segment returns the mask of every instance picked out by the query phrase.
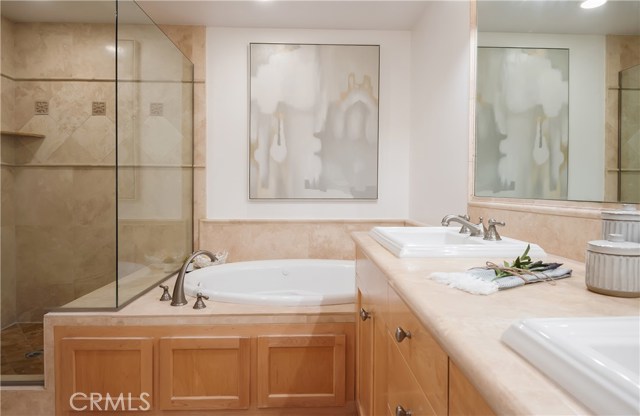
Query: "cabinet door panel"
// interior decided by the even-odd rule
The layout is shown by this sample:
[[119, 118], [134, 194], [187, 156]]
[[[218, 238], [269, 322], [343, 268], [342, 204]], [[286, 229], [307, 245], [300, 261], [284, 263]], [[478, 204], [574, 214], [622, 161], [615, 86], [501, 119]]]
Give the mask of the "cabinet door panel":
[[454, 363], [450, 360], [450, 392], [449, 403], [450, 415], [471, 416], [493, 416], [495, 414], [481, 395]]
[[57, 408], [66, 414], [75, 411], [83, 412], [90, 411], [114, 411], [119, 412], [152, 410], [153, 388], [153, 339], [141, 337], [65, 337], [60, 340], [56, 366], [58, 373], [56, 378], [57, 392]]
[[346, 350], [346, 336], [342, 334], [323, 335], [259, 336], [257, 343], [257, 379], [258, 407], [301, 407], [342, 406], [345, 402]]
[[357, 319], [357, 383], [356, 387], [357, 395], [357, 401], [360, 415], [372, 415], [374, 387], [373, 383], [374, 359], [374, 332], [373, 313], [371, 305], [366, 303], [367, 297], [365, 293], [358, 291], [359, 305], [359, 310], [365, 312], [366, 321], [359, 315]]
[[389, 334], [388, 338], [388, 401], [389, 409], [393, 412], [397, 406], [402, 406], [406, 411], [410, 411], [413, 416], [431, 416], [436, 414], [423, 393], [421, 388], [407, 364], [403, 358], [393, 338]]
[[388, 410], [387, 402], [388, 400], [387, 384], [388, 379], [387, 352], [387, 330], [383, 320], [374, 320], [374, 352], [373, 369], [374, 373], [373, 386], [373, 411], [371, 414], [375, 416], [384, 415]]
[[389, 330], [394, 334], [398, 327], [411, 333], [411, 338], [405, 338], [402, 342], [394, 341], [413, 372], [433, 408], [438, 415], [447, 415], [448, 401], [448, 356], [405, 304], [393, 290], [389, 290], [389, 299], [390, 321]]
[[160, 347], [159, 392], [161, 410], [189, 409], [245, 409], [249, 407], [250, 397], [250, 339], [246, 337], [164, 337], [159, 340]]

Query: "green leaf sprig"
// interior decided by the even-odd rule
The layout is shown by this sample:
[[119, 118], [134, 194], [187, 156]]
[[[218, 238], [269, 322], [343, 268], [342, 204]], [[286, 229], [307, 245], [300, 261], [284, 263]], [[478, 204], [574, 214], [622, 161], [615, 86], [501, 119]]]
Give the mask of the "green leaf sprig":
[[504, 268], [495, 267], [494, 269], [496, 276], [493, 280], [503, 277], [514, 275], [513, 271], [521, 271], [527, 273], [540, 272], [554, 269], [560, 266], [560, 263], [544, 263], [540, 260], [532, 263], [532, 260], [528, 254], [530, 250], [530, 245], [527, 245], [526, 250], [511, 263], [504, 261]]

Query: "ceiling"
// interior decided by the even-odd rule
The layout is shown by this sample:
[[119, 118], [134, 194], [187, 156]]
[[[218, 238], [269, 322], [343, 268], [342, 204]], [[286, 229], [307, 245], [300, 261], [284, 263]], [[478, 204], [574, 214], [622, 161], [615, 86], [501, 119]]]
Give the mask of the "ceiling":
[[[321, 0], [224, 1], [220, 0], [139, 0], [138, 3], [155, 22], [161, 24], [195, 25], [234, 27], [328, 29], [369, 30], [411, 30], [433, 1], [425, 0], [402, 1], [398, 0], [345, 0], [341, 1]], [[477, 0], [479, 31], [512, 32], [605, 34], [640, 34], [640, 0], [610, 0], [605, 6], [590, 10], [580, 9], [578, 0], [523, 0], [501, 1]], [[112, 23], [114, 18], [114, 1], [10, 1], [2, 0], [2, 14], [15, 21]], [[144, 23], [147, 18], [130, 3], [121, 0], [121, 17], [128, 23]]]
[[428, 2], [423, 1], [303, 1], [173, 1], [140, 0], [138, 4], [158, 23], [164, 23], [232, 27], [283, 28], [374, 30], [410, 30], [422, 15]]

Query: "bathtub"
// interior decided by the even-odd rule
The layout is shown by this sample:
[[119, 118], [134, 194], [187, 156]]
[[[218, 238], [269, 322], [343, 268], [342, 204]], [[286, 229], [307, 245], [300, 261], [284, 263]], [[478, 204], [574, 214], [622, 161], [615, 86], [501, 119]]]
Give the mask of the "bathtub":
[[279, 260], [251, 261], [225, 264], [192, 271], [185, 276], [185, 293], [193, 297], [199, 292], [209, 296], [209, 300], [215, 301], [259, 305], [294, 306], [313, 306], [356, 303], [355, 266], [353, 261], [333, 260], [304, 260]]

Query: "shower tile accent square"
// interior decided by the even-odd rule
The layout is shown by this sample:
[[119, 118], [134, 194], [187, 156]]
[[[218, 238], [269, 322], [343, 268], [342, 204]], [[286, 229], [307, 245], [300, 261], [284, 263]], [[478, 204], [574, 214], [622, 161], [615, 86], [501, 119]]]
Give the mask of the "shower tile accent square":
[[163, 116], [163, 111], [164, 107], [163, 103], [150, 103], [150, 116]]
[[92, 102], [92, 115], [95, 116], [105, 116], [106, 114], [106, 102], [102, 101], [96, 101]]
[[35, 114], [38, 115], [48, 115], [49, 113], [49, 102], [47, 101], [36, 101], [35, 104]]

